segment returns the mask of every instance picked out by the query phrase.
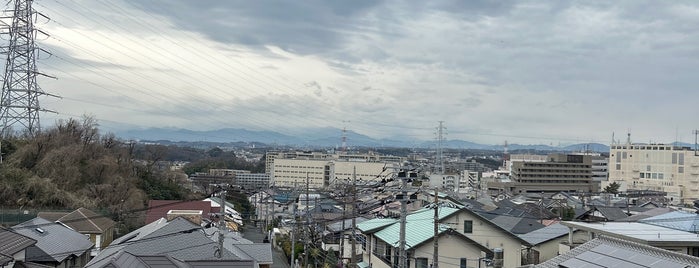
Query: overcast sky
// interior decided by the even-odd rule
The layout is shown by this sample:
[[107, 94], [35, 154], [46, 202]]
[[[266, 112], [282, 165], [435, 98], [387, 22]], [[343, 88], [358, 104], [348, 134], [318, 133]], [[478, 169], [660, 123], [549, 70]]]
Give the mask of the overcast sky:
[[44, 127], [58, 119], [93, 114], [107, 130], [153, 127], [168, 127], [204, 130], [232, 127], [289, 133], [301, 128], [342, 127], [377, 138], [433, 139], [438, 121], [444, 121], [448, 139], [461, 139], [484, 143], [541, 143], [610, 142], [613, 131], [622, 141], [629, 129], [635, 142], [695, 141], [691, 130], [699, 127], [697, 103], [699, 78], [699, 1], [315, 1], [63, 0], [59, 1], [36, 0], [33, 7], [52, 19], [37, 21], [37, 27], [51, 35], [38, 37], [39, 44], [55, 55], [41, 57], [38, 67], [59, 79], [39, 79], [43, 89], [64, 99], [42, 98], [41, 105], [60, 114], [41, 114]]

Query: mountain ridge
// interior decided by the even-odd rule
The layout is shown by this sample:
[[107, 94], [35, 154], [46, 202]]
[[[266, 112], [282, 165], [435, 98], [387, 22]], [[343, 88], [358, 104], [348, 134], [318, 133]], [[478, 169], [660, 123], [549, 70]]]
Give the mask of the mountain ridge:
[[[260, 131], [237, 128], [227, 128], [201, 131], [177, 128], [149, 128], [145, 129], [136, 129], [114, 132], [117, 136], [127, 139], [150, 141], [164, 140], [178, 142], [199, 142], [232, 143], [240, 142], [251, 143], [261, 143], [269, 145], [283, 145], [303, 147], [333, 147], [338, 148], [342, 146], [342, 130], [333, 128], [306, 129], [293, 134], [288, 134], [271, 131]], [[436, 148], [436, 141], [417, 141], [409, 142], [389, 138], [377, 139], [351, 131], [346, 131], [347, 142], [349, 147], [369, 147]], [[577, 151], [608, 152], [609, 146], [598, 143], [585, 143], [562, 146], [555, 146], [540, 144], [515, 144], [508, 144], [508, 150]], [[503, 151], [505, 145], [495, 145], [483, 144], [456, 139], [444, 141], [444, 148], [461, 149], [473, 149]], [[337, 134], [332, 136], [333, 132]]]

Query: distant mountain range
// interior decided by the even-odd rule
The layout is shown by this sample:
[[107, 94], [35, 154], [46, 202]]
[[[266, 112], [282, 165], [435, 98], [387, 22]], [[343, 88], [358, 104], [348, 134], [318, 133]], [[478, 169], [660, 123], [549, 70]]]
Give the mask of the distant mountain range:
[[[202, 131], [168, 128], [149, 128], [134, 130], [118, 131], [114, 134], [122, 138], [145, 141], [157, 141], [161, 140], [187, 142], [235, 143], [239, 142], [250, 143], [254, 142], [270, 145], [282, 145], [302, 147], [340, 147], [342, 130], [333, 128], [307, 129], [292, 135], [269, 131], [254, 131], [243, 129], [228, 128], [216, 130]], [[425, 141], [411, 142], [398, 139], [377, 139], [351, 131], [346, 131], [347, 142], [350, 147], [391, 147], [414, 148], [436, 148], [436, 141]], [[563, 146], [508, 144], [509, 151], [524, 150], [559, 151], [580, 151], [609, 152], [609, 146], [597, 143], [586, 143]], [[473, 149], [503, 151], [503, 145], [489, 145], [460, 140], [449, 140], [444, 143], [444, 148], [463, 149]]]

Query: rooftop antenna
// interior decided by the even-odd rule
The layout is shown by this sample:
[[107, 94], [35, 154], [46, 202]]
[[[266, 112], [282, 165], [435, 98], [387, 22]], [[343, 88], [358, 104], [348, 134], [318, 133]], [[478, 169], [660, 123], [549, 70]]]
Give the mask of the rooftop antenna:
[[631, 144], [631, 135], [630, 130], [628, 130], [627, 135], [627, 144]]
[[611, 144], [615, 144], [615, 132], [612, 132], [612, 135]]

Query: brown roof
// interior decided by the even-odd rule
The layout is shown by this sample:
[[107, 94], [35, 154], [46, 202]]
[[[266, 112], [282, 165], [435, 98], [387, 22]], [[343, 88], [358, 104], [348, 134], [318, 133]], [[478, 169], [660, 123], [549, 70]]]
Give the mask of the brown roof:
[[28, 247], [34, 245], [37, 241], [33, 239], [4, 228], [0, 227], [0, 266], [4, 266], [8, 262], [12, 260], [12, 256], [16, 253], [23, 250]]
[[58, 220], [60, 218], [70, 213], [71, 212], [40, 212], [37, 214], [37, 218], [38, 217], [54, 222]]
[[80, 208], [67, 214], [55, 221], [67, 226], [76, 231], [85, 234], [99, 234], [103, 233], [115, 225], [115, 222], [106, 217], [84, 208]]
[[202, 217], [208, 218], [211, 212], [211, 202], [207, 201], [191, 201], [169, 200], [150, 200], [146, 214], [146, 224], [153, 222], [161, 218], [166, 218], [168, 211], [173, 210], [202, 210]]

